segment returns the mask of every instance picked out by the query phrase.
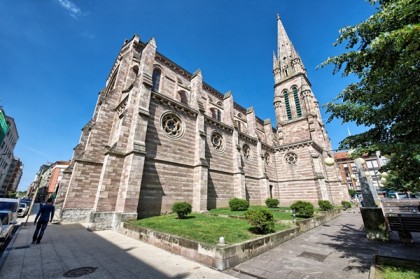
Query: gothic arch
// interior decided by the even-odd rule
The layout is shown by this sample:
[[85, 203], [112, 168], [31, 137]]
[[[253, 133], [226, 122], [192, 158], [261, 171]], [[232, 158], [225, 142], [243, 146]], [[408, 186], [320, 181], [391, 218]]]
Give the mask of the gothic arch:
[[160, 92], [160, 89], [162, 77], [162, 70], [160, 68], [156, 67], [153, 69], [152, 78], [152, 91], [159, 92]]

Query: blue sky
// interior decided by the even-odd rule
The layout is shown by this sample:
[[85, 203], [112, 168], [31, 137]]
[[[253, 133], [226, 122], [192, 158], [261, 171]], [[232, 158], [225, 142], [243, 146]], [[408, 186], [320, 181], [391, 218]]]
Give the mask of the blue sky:
[[[222, 93], [232, 90], [235, 102], [246, 108], [253, 106], [258, 116], [263, 119], [269, 118], [275, 123], [273, 100], [272, 54], [277, 48], [276, 14], [279, 13], [288, 34], [304, 63], [316, 97], [321, 105], [330, 101], [353, 79], [333, 76], [331, 67], [314, 69], [327, 58], [345, 51], [343, 47], [331, 46], [339, 35], [338, 30], [347, 25], [353, 25], [365, 19], [375, 11], [365, 0], [303, 0], [299, 1], [291, 0], [125, 0], [114, 1], [106, 0], [0, 0], [0, 103], [7, 114], [15, 119], [20, 138], [15, 149], [15, 155], [23, 161], [24, 171], [18, 190], [26, 190], [42, 163], [71, 159], [73, 149], [78, 143], [82, 128], [92, 116], [98, 93], [104, 86], [108, 74], [124, 40], [138, 34], [142, 41], [148, 41], [152, 36], [156, 38], [158, 51], [191, 73], [200, 67], [204, 81]], [[363, 127], [357, 127], [353, 124], [341, 125], [341, 121], [334, 121], [326, 126], [334, 149], [347, 134], [348, 127], [353, 134], [363, 131]], [[329, 117], [323, 114], [324, 121]]]

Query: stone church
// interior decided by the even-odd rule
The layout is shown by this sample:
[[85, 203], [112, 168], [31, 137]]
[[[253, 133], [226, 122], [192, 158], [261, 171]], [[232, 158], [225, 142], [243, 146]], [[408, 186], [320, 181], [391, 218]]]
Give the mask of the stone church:
[[99, 94], [93, 116], [83, 128], [79, 144], [75, 147], [71, 165], [65, 172], [59, 191], [56, 203], [62, 221], [89, 222], [92, 229], [118, 228], [121, 221], [162, 214], [170, 211], [173, 202], [184, 201], [191, 203], [194, 211], [204, 211], [220, 207], [227, 207], [230, 199], [234, 197], [246, 199], [253, 205], [264, 205], [267, 198], [278, 198], [282, 206], [288, 205], [297, 200], [305, 200], [317, 204], [318, 200], [331, 200], [335, 205], [348, 198], [347, 190], [340, 180], [337, 165], [327, 166], [323, 160], [328, 157], [331, 147], [316, 98], [311, 90], [311, 85], [302, 61], [288, 37], [281, 20], [277, 16], [278, 32], [278, 53], [273, 57], [275, 128], [269, 119], [263, 120], [258, 117], [252, 107], [245, 108], [235, 102], [231, 92], [223, 93], [204, 82], [201, 70], [191, 73], [157, 51], [155, 38], [143, 43], [137, 35], [124, 43], [107, 78], [105, 87]]

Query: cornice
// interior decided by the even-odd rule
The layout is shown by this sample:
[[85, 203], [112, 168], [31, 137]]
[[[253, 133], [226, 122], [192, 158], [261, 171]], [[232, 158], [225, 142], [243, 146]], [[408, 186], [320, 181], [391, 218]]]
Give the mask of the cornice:
[[161, 104], [164, 104], [173, 108], [176, 110], [184, 112], [190, 115], [195, 117], [198, 115], [198, 111], [195, 110], [179, 102], [165, 96], [161, 94], [156, 92], [152, 92], [152, 99], [156, 100], [157, 101]]
[[294, 149], [307, 146], [311, 146], [315, 143], [311, 140], [307, 141], [305, 141], [289, 144], [276, 147], [276, 151], [285, 151]]
[[227, 125], [210, 117], [206, 115], [204, 115], [204, 119], [206, 122], [216, 126], [223, 130], [227, 131], [233, 134], [234, 128]]
[[241, 132], [238, 132], [238, 134], [239, 138], [245, 140], [254, 144], [257, 144], [258, 140], [258, 139], [247, 135]]

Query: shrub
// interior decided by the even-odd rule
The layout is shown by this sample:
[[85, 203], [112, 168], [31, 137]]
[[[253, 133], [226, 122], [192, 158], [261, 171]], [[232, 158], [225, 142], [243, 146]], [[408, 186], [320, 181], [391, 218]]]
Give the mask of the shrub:
[[320, 206], [321, 211], [328, 211], [333, 209], [334, 207], [331, 203], [330, 201], [326, 200], [319, 200], [318, 202], [319, 208]]
[[229, 206], [232, 212], [233, 211], [245, 211], [247, 210], [249, 206], [249, 202], [247, 200], [236, 198], [231, 198], [229, 202]]
[[352, 207], [352, 206], [351, 202], [347, 201], [342, 201], [341, 203], [344, 209], [348, 209]]
[[348, 192], [351, 197], [355, 197], [356, 193], [357, 193], [356, 190], [352, 189], [349, 189]]
[[249, 210], [245, 213], [245, 217], [248, 221], [255, 229], [257, 233], [266, 234], [274, 231], [274, 219], [273, 215], [269, 210], [265, 209], [261, 208], [263, 209]]
[[279, 202], [279, 200], [277, 199], [269, 198], [268, 197], [265, 201], [266, 206], [269, 208], [274, 208], [278, 206]]
[[192, 212], [192, 207], [189, 203], [185, 202], [175, 202], [172, 206], [172, 211], [176, 213], [177, 214], [179, 219], [183, 219], [189, 214]]
[[295, 211], [296, 215], [297, 216], [307, 218], [313, 217], [314, 213], [314, 206], [309, 202], [298, 200], [300, 201], [297, 201], [291, 205], [291, 209]]

